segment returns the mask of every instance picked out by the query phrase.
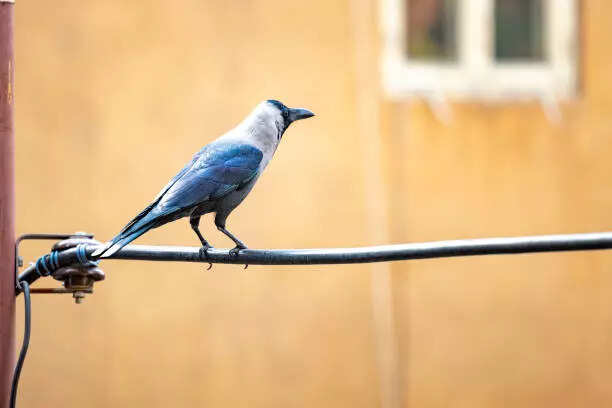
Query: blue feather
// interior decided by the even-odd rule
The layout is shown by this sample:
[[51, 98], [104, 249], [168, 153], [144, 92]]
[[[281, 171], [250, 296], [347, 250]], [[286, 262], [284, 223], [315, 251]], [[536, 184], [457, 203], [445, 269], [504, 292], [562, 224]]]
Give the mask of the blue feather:
[[147, 231], [164, 223], [171, 218], [188, 210], [208, 201], [217, 200], [246, 184], [257, 176], [263, 153], [257, 148], [251, 145], [232, 142], [216, 141], [204, 147], [160, 192], [154, 201], [129, 223], [124, 228], [113, 240], [92, 255], [106, 257], [111, 255]]

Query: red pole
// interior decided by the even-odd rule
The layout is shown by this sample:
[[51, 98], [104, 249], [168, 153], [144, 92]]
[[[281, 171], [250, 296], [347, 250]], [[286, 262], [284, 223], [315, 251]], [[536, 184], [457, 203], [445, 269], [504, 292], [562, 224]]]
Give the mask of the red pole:
[[14, 155], [15, 151], [13, 110], [14, 104], [14, 61], [13, 38], [13, 0], [0, 0], [0, 408], [8, 407], [11, 381], [14, 366], [15, 316], [15, 263], [14, 256], [15, 228], [15, 186]]

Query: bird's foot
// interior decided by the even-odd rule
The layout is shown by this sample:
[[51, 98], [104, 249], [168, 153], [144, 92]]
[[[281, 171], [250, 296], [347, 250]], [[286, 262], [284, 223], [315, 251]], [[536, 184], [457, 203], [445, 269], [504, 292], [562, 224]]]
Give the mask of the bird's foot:
[[[245, 249], [247, 249], [248, 248], [244, 245], [239, 244], [228, 252], [230, 253], [228, 254], [235, 256], [237, 256], [240, 250]], [[247, 264], [245, 264], [244, 269], [247, 269], [249, 265]]]
[[[202, 246], [199, 251], [200, 253], [200, 257], [208, 260], [208, 250], [214, 248], [209, 244]], [[209, 271], [212, 267], [213, 265], [210, 261], [207, 269], [205, 270]]]
[[230, 250], [229, 249], [229, 254], [235, 256], [237, 256], [240, 250], [245, 249], [247, 249], [248, 248], [244, 245], [242, 245], [238, 244], [237, 246]]

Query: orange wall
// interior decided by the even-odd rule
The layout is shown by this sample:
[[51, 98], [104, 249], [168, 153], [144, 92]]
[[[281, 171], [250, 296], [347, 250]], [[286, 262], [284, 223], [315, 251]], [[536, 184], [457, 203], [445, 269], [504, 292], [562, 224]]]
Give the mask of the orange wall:
[[[610, 346], [612, 327], [612, 302], [610, 298], [612, 258], [608, 252], [533, 255], [423, 261], [395, 265], [393, 283], [402, 372], [402, 393], [406, 406], [557, 406], [608, 406], [612, 401], [612, 389], [606, 385], [612, 377]], [[583, 87], [576, 100], [562, 104], [561, 123], [550, 123], [538, 103], [496, 104], [452, 104], [453, 117], [448, 124], [440, 123], [424, 103], [386, 104], [385, 119], [390, 130], [385, 135], [394, 187], [390, 189], [394, 242], [493, 236], [601, 231], [612, 228], [612, 191], [610, 184], [612, 145], [612, 62], [607, 39], [612, 38], [609, 17], [612, 13], [612, 2], [583, 1], [581, 59]]]
[[[376, 0], [290, 2], [254, 1], [121, 2], [60, 0], [52, 3], [17, 2], [17, 232], [88, 231], [106, 241], [145, 205], [195, 151], [239, 121], [258, 101], [272, 97], [314, 110], [318, 117], [297, 124], [287, 132], [277, 155], [249, 198], [230, 218], [228, 227], [253, 248], [351, 246], [381, 243], [368, 227], [379, 221], [389, 223], [388, 241], [399, 242], [504, 235], [598, 231], [610, 229], [612, 197], [609, 185], [612, 120], [612, 60], [607, 49], [612, 3], [584, 0], [582, 59], [583, 88], [579, 98], [562, 106], [562, 123], [550, 124], [536, 102], [506, 105], [452, 104], [453, 119], [441, 124], [424, 104], [387, 101], [378, 91], [377, 59], [366, 52], [377, 53]], [[379, 364], [381, 337], [370, 273], [380, 271], [367, 266], [259, 267], [216, 266], [208, 273], [203, 265], [105, 261], [102, 266], [108, 278], [78, 307], [66, 296], [35, 296], [32, 345], [22, 377], [20, 399], [22, 407], [245, 406], [380, 406], [389, 376]], [[419, 261], [392, 265], [392, 288], [399, 391], [403, 406], [605, 406], [612, 402], [609, 335], [612, 331], [610, 254], [603, 252]], [[389, 208], [388, 220], [372, 212], [372, 180], [364, 176], [372, 143], [358, 131], [373, 123], [383, 144], [382, 205]], [[185, 219], [139, 238], [139, 243], [198, 245]], [[217, 247], [231, 246], [206, 217], [202, 230]], [[371, 97], [380, 108], [380, 123], [363, 115]], [[25, 244], [26, 262], [49, 248], [44, 244]], [[367, 27], [356, 27], [365, 11]]]
[[[353, 173], [360, 147], [353, 142], [354, 118], [348, 5], [343, 2], [296, 3], [264, 1], [229, 4], [221, 1], [151, 2], [65, 1], [17, 4], [18, 232], [91, 230], [100, 239], [108, 239], [136, 214], [199, 148], [236, 124], [261, 100], [271, 98], [312, 109], [319, 116], [289, 129], [275, 158], [249, 198], [229, 220], [228, 227], [253, 248], [364, 245], [369, 242], [362, 225], [364, 185]], [[366, 267], [264, 267], [216, 266], [208, 273], [203, 265], [108, 261], [102, 264], [108, 279], [78, 308], [65, 296], [36, 296], [34, 300], [33, 338], [20, 389], [23, 407], [60, 406], [134, 407], [201, 406], [375, 406], [378, 400], [371, 323], [369, 277]], [[145, 235], [138, 243], [198, 245], [186, 219]], [[203, 233], [218, 247], [230, 247], [231, 242], [216, 231], [209, 216], [203, 222]], [[23, 255], [30, 261], [49, 246], [31, 244]]]

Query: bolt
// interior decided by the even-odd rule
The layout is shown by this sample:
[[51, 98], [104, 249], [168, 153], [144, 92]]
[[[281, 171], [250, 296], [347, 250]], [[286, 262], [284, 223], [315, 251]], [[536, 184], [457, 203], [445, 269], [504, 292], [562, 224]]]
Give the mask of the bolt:
[[80, 305], [85, 297], [85, 293], [81, 291], [76, 291], [74, 292], [73, 293], [73, 298], [75, 299], [75, 303]]

